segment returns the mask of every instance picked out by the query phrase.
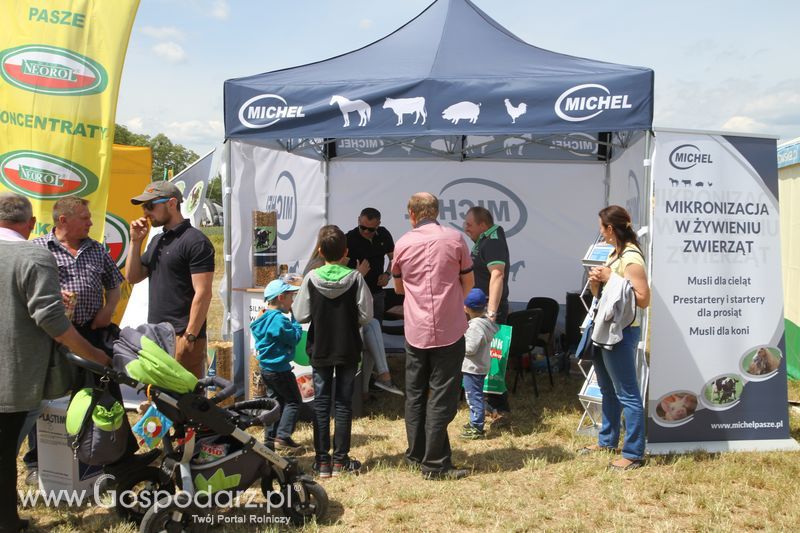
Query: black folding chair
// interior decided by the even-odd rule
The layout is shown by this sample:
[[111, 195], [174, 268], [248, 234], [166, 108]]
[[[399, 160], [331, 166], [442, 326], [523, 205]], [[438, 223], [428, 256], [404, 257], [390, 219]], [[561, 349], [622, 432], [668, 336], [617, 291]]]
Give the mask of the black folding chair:
[[530, 299], [527, 305], [527, 309], [541, 309], [543, 313], [539, 334], [534, 340], [533, 347], [543, 347], [545, 352], [547, 369], [551, 388], [554, 384], [550, 359], [555, 353], [555, 330], [559, 312], [559, 305], [557, 301], [548, 297], [535, 297]]
[[[507, 325], [511, 326], [512, 330], [512, 337], [508, 353], [509, 361], [513, 361], [516, 367], [516, 372], [512, 389], [512, 393], [516, 393], [517, 382], [523, 372], [522, 361], [522, 355], [526, 354], [530, 354], [535, 340], [538, 336], [543, 314], [540, 309], [534, 309], [510, 313], [507, 318]], [[539, 394], [535, 373], [532, 373], [534, 392], [538, 398]]]

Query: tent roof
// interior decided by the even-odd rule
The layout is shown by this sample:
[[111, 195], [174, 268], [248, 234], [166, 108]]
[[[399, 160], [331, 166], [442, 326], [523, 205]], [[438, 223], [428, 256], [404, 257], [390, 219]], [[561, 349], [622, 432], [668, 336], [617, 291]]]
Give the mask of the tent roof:
[[287, 69], [226, 81], [224, 87], [226, 137], [258, 140], [281, 139], [355, 137], [404, 137], [424, 135], [497, 135], [638, 130], [651, 128], [653, 103], [653, 71], [645, 68], [625, 66], [555, 53], [527, 44], [486, 15], [469, 0], [436, 0], [421, 14], [391, 34], [363, 48], [327, 60]]

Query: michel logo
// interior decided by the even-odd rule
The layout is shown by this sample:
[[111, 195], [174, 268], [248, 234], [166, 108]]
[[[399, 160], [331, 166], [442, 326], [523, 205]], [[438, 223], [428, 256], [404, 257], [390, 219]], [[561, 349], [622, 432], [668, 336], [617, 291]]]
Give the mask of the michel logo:
[[628, 103], [629, 95], [625, 94], [612, 95], [610, 90], [601, 84], [583, 84], [571, 88], [562, 93], [557, 100], [554, 107], [555, 112], [561, 119], [571, 122], [579, 122], [591, 119], [608, 110], [618, 110], [629, 109], [633, 106]]
[[670, 154], [669, 159], [670, 165], [676, 169], [681, 170], [691, 169], [698, 164], [713, 164], [711, 154], [703, 153], [698, 146], [691, 144], [684, 144], [675, 148]]
[[528, 216], [526, 207], [521, 199], [512, 191], [506, 187], [488, 179], [480, 178], [461, 178], [450, 182], [443, 187], [439, 194], [440, 207], [439, 212], [439, 219], [457, 229], [461, 230], [466, 213], [471, 207], [481, 206], [490, 211], [496, 224], [502, 225], [508, 238], [520, 232], [526, 225]]
[[87, 196], [96, 190], [99, 180], [95, 174], [83, 166], [68, 160], [48, 154], [34, 151], [20, 150], [0, 155], [0, 182], [13, 191], [33, 198], [46, 200], [57, 199], [68, 195]]
[[302, 106], [290, 106], [284, 98], [275, 94], [262, 94], [251, 98], [244, 103], [240, 108], [238, 116], [242, 125], [248, 128], [255, 129], [265, 128], [274, 125], [282, 119], [305, 117]]
[[573, 155], [580, 157], [588, 157], [597, 156], [599, 145], [597, 139], [589, 134], [579, 133], [573, 133], [559, 139], [554, 139], [550, 141], [550, 149], [561, 149], [565, 150]]
[[43, 45], [26, 45], [0, 51], [0, 74], [5, 81], [12, 85], [25, 90], [52, 95], [88, 95], [100, 93], [108, 86], [108, 74], [103, 66], [91, 59], [67, 49]]
[[277, 232], [280, 239], [286, 240], [290, 239], [295, 230], [297, 219], [297, 194], [295, 181], [292, 175], [289, 171], [285, 170], [279, 175], [272, 193], [267, 196], [266, 207], [265, 211], [275, 211], [277, 214]]
[[105, 218], [104, 239], [104, 243], [106, 250], [119, 268], [123, 267], [125, 263], [129, 247], [129, 227], [127, 222], [113, 213], [107, 212]]
[[345, 138], [343, 139], [337, 139], [337, 150], [348, 151], [354, 151], [362, 153], [366, 155], [378, 155], [384, 150], [384, 141], [380, 139]]

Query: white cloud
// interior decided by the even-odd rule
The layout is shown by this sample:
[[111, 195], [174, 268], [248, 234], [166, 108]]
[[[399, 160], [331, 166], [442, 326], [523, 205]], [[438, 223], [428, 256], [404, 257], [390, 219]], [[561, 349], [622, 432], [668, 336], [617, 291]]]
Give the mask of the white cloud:
[[361, 19], [359, 22], [359, 27], [362, 29], [368, 29], [372, 27], [373, 25], [373, 20], [369, 19]]
[[211, 17], [222, 20], [226, 20], [229, 16], [230, 12], [230, 7], [227, 0], [213, 0], [211, 8], [209, 12]]
[[188, 121], [174, 121], [166, 124], [164, 133], [174, 142], [186, 145], [204, 145], [210, 148], [219, 143], [224, 139], [224, 126], [222, 121], [218, 120], [190, 120]]
[[155, 27], [157, 26], [145, 26], [140, 29], [140, 32], [148, 36], [161, 41], [168, 40], [183, 40], [185, 36], [182, 30], [172, 26]]
[[144, 133], [145, 126], [144, 125], [144, 119], [141, 117], [133, 117], [120, 123], [127, 127], [131, 131], [135, 133]]
[[158, 56], [172, 63], [177, 63], [183, 61], [186, 57], [186, 53], [181, 45], [172, 41], [165, 42], [159, 43], [152, 47], [152, 51]]
[[771, 129], [773, 128], [751, 117], [745, 116], [733, 116], [726, 121], [721, 127], [722, 130], [727, 131], [753, 133], [759, 133], [763, 132], [772, 133]]

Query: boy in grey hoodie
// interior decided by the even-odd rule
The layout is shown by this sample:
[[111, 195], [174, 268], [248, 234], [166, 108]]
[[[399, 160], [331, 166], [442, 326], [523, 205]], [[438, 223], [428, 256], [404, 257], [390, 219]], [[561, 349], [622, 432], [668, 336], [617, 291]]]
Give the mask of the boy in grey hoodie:
[[465, 358], [462, 366], [463, 384], [467, 401], [470, 411], [470, 422], [464, 426], [460, 437], [466, 439], [477, 439], [485, 437], [484, 422], [485, 414], [483, 388], [485, 379], [490, 367], [490, 350], [491, 342], [498, 329], [497, 325], [485, 316], [487, 297], [481, 289], [473, 288], [469, 293], [464, 303], [466, 312], [469, 318], [468, 328], [465, 334], [466, 349]]
[[[313, 270], [305, 277], [292, 307], [296, 320], [301, 323], [310, 322], [306, 348], [311, 363], [315, 395], [314, 406], [314, 442], [316, 455], [313, 470], [323, 479], [343, 473], [359, 473], [362, 463], [349, 457], [352, 419], [352, 400], [355, 378], [362, 348], [361, 327], [372, 319], [372, 297], [362, 275], [357, 271], [340, 264], [347, 252], [345, 235], [336, 225], [322, 227], [319, 234], [319, 251], [326, 264]], [[335, 430], [332, 456], [329, 416], [332, 398], [335, 398]]]

